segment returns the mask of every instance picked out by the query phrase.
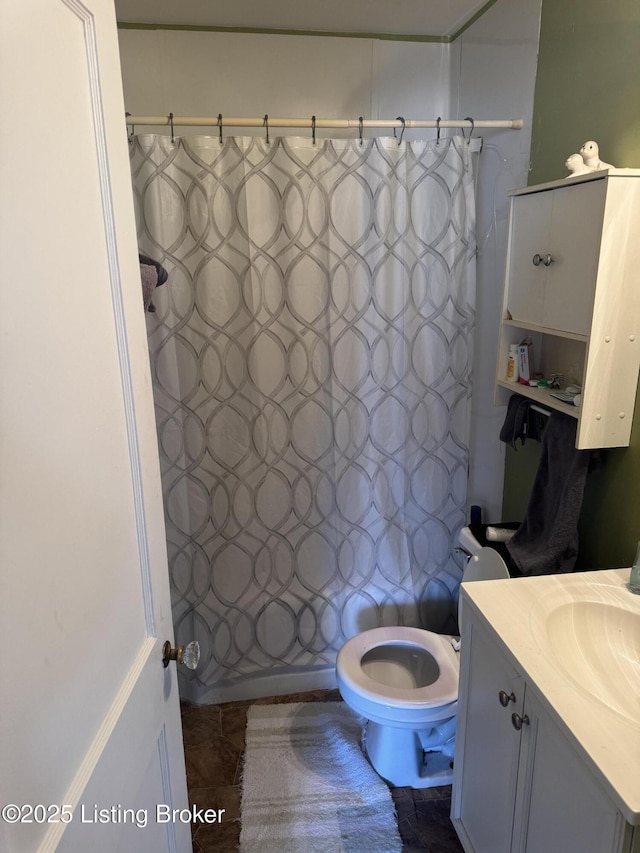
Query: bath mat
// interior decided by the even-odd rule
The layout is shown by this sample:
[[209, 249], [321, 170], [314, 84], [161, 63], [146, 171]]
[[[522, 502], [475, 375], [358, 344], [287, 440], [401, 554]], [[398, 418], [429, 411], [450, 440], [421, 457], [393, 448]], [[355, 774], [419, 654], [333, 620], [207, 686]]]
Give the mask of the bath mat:
[[393, 802], [387, 785], [378, 777], [361, 752], [359, 742], [363, 720], [341, 702], [252, 705], [248, 712], [242, 791], [240, 853], [401, 853], [402, 847]]

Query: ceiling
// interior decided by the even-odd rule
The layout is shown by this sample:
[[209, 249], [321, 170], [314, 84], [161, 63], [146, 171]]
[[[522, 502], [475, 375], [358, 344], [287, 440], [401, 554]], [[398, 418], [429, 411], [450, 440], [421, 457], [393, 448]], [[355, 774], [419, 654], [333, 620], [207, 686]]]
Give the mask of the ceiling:
[[319, 3], [307, 0], [211, 0], [115, 0], [118, 22], [210, 27], [314, 31], [320, 32], [395, 35], [415, 37], [450, 37], [456, 35], [467, 22], [496, 0], [390, 0], [323, 0]]

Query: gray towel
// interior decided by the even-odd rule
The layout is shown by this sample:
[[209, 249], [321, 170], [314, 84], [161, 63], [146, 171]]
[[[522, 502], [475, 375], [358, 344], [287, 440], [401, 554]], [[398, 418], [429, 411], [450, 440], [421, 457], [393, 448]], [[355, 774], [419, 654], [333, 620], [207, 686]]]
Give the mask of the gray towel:
[[143, 296], [143, 300], [145, 311], [154, 312], [156, 310], [152, 300], [153, 291], [167, 281], [168, 274], [164, 267], [158, 262], [147, 256], [139, 253], [139, 259], [141, 275]]
[[577, 419], [553, 411], [543, 435], [540, 461], [524, 521], [506, 546], [514, 562], [525, 575], [539, 575], [573, 571], [578, 550], [578, 523], [590, 457], [590, 450], [575, 450]]
[[527, 435], [527, 430], [528, 414], [531, 401], [517, 394], [513, 394], [509, 400], [505, 420], [500, 432], [500, 440], [506, 443], [510, 446], [516, 449], [516, 441], [519, 437], [523, 446]]
[[150, 265], [141, 264], [140, 268], [142, 285], [143, 301], [145, 311], [151, 310], [155, 310], [152, 304], [152, 296], [158, 281], [158, 275], [155, 267]]

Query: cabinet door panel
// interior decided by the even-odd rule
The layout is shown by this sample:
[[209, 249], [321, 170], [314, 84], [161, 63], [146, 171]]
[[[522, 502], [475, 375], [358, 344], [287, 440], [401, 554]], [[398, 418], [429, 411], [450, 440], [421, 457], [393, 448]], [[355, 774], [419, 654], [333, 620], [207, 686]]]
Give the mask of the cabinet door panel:
[[514, 320], [542, 326], [544, 306], [544, 293], [547, 269], [543, 264], [534, 265], [533, 259], [536, 254], [543, 255], [549, 251], [551, 218], [553, 197], [551, 192], [540, 192], [529, 195], [517, 196], [512, 199], [511, 216], [511, 235], [508, 262], [508, 298], [507, 307]]
[[523, 731], [513, 847], [514, 853], [548, 853], [552, 851], [574, 850], [583, 853], [613, 853], [620, 815], [598, 785], [588, 769], [544, 710], [533, 693], [528, 690], [525, 710], [531, 722]]
[[548, 250], [554, 261], [545, 271], [546, 277], [542, 325], [553, 329], [585, 335], [589, 334], [593, 307], [604, 205], [605, 183], [603, 179], [554, 190], [551, 220], [551, 230]]
[[[514, 712], [522, 714], [524, 695], [524, 683], [491, 641], [474, 624], [472, 635], [463, 639], [463, 651], [470, 646], [469, 679], [463, 751], [461, 755], [456, 751], [456, 762], [463, 761], [463, 774], [460, 795], [460, 820], [474, 850], [495, 853], [509, 853], [510, 849], [520, 743], [519, 733], [512, 727], [511, 716]], [[501, 691], [516, 698], [503, 707], [499, 698]]]

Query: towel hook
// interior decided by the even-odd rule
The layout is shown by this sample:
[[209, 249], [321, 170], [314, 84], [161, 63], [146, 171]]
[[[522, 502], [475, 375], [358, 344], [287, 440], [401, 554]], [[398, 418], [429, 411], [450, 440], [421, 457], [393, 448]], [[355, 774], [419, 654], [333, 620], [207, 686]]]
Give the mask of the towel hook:
[[437, 134], [436, 141], [436, 146], [439, 147], [440, 143], [441, 128], [440, 127], [441, 117], [438, 117], [436, 121]]
[[269, 144], [269, 131], [268, 118], [268, 114], [265, 114], [264, 119], [264, 125], [266, 129], [266, 142], [268, 146]]
[[170, 134], [171, 142], [173, 145], [175, 141], [174, 134], [174, 126], [173, 122], [174, 116], [172, 112], [170, 112], [168, 117], [169, 121], [170, 129]]
[[220, 112], [218, 115], [219, 138], [219, 144], [223, 144], [222, 123], [223, 116]]
[[[399, 139], [398, 144], [398, 146], [400, 146], [403, 140], [403, 136], [405, 131], [406, 126], [406, 122], [404, 118], [402, 116], [398, 116], [396, 120], [401, 122], [402, 124], [402, 128]], [[395, 136], [395, 127], [394, 129], [394, 138]]]
[[361, 115], [359, 118], [359, 143], [361, 147], [363, 144], [363, 118]]
[[312, 137], [312, 143], [315, 147], [316, 143], [316, 117], [314, 114], [311, 119]]

